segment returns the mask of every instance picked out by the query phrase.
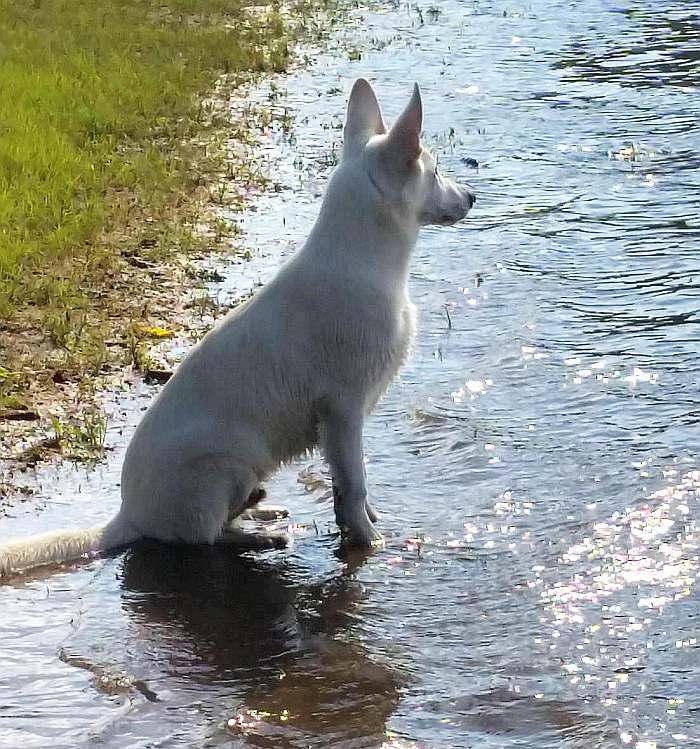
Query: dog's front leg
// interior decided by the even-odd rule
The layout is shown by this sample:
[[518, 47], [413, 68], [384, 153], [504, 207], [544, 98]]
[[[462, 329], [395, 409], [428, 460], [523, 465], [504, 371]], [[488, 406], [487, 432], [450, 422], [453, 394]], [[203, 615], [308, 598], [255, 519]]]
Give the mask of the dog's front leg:
[[367, 502], [367, 495], [362, 443], [363, 411], [361, 407], [355, 410], [345, 409], [331, 409], [321, 417], [321, 444], [332, 473], [335, 516], [344, 538], [350, 543], [365, 546], [373, 546], [381, 543], [382, 537], [375, 529], [372, 520], [376, 515]]

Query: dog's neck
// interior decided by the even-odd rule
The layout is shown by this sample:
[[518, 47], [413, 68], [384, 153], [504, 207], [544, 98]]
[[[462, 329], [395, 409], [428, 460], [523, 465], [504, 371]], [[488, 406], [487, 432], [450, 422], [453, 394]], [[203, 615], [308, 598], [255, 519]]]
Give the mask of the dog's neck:
[[323, 201], [320, 213], [307, 241], [307, 247], [326, 254], [335, 253], [353, 263], [363, 263], [374, 269], [376, 273], [402, 281], [407, 281], [410, 257], [416, 242], [419, 228], [417, 221], [407, 220], [394, 212], [367, 189], [348, 190], [331, 183]]

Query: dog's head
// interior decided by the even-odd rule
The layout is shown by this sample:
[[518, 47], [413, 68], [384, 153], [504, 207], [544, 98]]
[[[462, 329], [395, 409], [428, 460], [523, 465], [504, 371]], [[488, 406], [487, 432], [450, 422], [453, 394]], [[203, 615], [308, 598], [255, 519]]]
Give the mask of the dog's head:
[[471, 190], [440, 174], [435, 159], [421, 143], [420, 136], [422, 125], [422, 105], [420, 92], [416, 83], [409, 104], [389, 130], [385, 127], [378, 101], [370, 84], [360, 77], [354, 84], [350, 95], [344, 133], [343, 162], [358, 161], [366, 171], [370, 184], [385, 208], [404, 220], [411, 218], [419, 225], [435, 224], [451, 225], [465, 217], [476, 199]]

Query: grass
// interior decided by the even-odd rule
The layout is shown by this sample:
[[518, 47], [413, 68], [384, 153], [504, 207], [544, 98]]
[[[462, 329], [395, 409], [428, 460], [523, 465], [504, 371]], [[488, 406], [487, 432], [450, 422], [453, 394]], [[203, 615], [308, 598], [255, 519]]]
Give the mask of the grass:
[[75, 381], [97, 374], [117, 356], [105, 341], [120, 339], [122, 364], [148, 357], [132, 340], [135, 321], [149, 318], [160, 278], [152, 266], [170, 261], [176, 254], [209, 248], [235, 233], [236, 223], [211, 218], [209, 232], [201, 233], [203, 203], [239, 204], [242, 192], [261, 177], [247, 162], [231, 160], [228, 140], [246, 140], [266, 116], [244, 107], [237, 121], [221, 103], [235, 86], [257, 73], [282, 71], [291, 63], [290, 47], [301, 37], [320, 36], [330, 28], [331, 0], [291, 0], [260, 5], [233, 0], [0, 0], [0, 404], [31, 399], [40, 375]]
[[95, 407], [85, 409], [81, 414], [79, 421], [68, 421], [62, 422], [56, 415], [51, 418], [54, 436], [49, 439], [50, 444], [55, 445], [71, 458], [77, 461], [89, 461], [99, 459], [104, 449], [107, 422], [103, 414]]
[[278, 71], [286, 67], [293, 32], [273, 6], [261, 13], [248, 12], [241, 0], [39, 0], [30, 1], [0, 0], [0, 291], [0, 315], [8, 315], [27, 292], [26, 270], [72, 255], [76, 247], [91, 241], [126, 209], [118, 201], [119, 191], [135, 192], [134, 201], [159, 203], [183, 178], [188, 166], [172, 146], [196, 133], [206, 114], [200, 98], [221, 72]]

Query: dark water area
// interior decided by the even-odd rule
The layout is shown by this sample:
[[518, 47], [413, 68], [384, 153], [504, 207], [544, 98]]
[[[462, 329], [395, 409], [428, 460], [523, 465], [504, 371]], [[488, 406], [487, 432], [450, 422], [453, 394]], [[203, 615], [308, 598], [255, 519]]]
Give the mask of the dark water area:
[[[372, 79], [388, 120], [404, 108], [414, 79], [422, 86], [425, 136], [445, 172], [474, 186], [479, 201], [467, 220], [452, 228], [423, 231], [412, 264], [411, 293], [420, 313], [420, 330], [411, 359], [369, 423], [366, 432], [367, 478], [388, 547], [368, 558], [343, 555], [333, 531], [329, 475], [317, 454], [284, 468], [268, 487], [270, 499], [290, 506], [295, 542], [288, 551], [238, 556], [223, 549], [173, 549], [146, 542], [119, 556], [0, 587], [0, 747], [287, 747], [554, 748], [629, 747], [644, 749], [700, 746], [700, 235], [700, 10], [695, 3], [638, 0], [627, 2], [445, 2], [423, 7], [387, 6], [363, 14], [304, 70], [251, 92], [258, 103], [293, 115], [290, 133], [276, 128], [260, 140], [278, 189], [259, 198], [243, 220], [244, 238], [255, 254], [251, 262], [225, 265], [218, 295], [234, 295], [263, 282], [308, 233], [338, 147], [347, 89], [356, 75]], [[118, 471], [125, 441], [155, 389], [136, 384], [115, 401], [108, 463], [92, 472], [64, 467], [40, 476], [43, 513], [19, 512], [0, 523], [0, 537], [106, 519], [118, 504]]]

